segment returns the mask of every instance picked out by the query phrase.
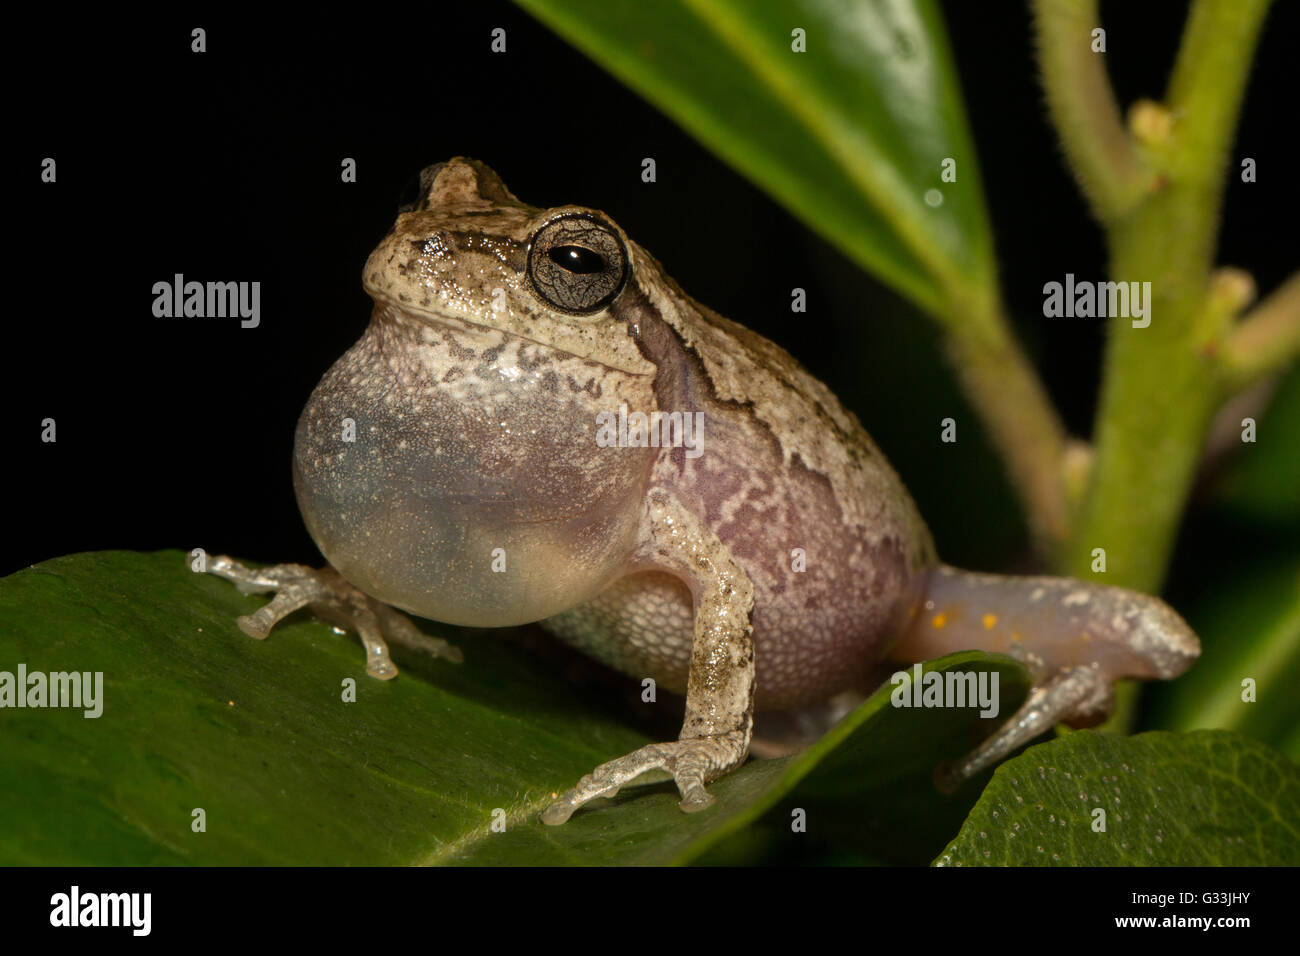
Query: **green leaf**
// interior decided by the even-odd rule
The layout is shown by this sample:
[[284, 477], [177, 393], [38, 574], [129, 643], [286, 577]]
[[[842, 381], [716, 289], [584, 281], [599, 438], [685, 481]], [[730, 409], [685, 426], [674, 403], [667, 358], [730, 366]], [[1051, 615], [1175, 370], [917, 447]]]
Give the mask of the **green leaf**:
[[[890, 705], [892, 686], [887, 683], [808, 750], [792, 757], [748, 762], [741, 770], [709, 785], [717, 800], [711, 809], [683, 821], [671, 785], [654, 801], [624, 791], [616, 820], [593, 811], [575, 817], [560, 830], [511, 832], [499, 840], [479, 841], [456, 862], [504, 864], [539, 850], [542, 839], [589, 848], [626, 841], [648, 844], [649, 854], [637, 850], [619, 862], [689, 862], [731, 840], [742, 842], [751, 836], [746, 827], [765, 816], [780, 823], [781, 839], [798, 840], [804, 838], [791, 830], [791, 812], [802, 808], [811, 827], [834, 834], [844, 852], [874, 853], [896, 861], [927, 861], [962, 821], [979, 792], [981, 780], [970, 781], [956, 796], [941, 795], [932, 784], [934, 766], [972, 750], [991, 728], [970, 709], [900, 709]], [[962, 651], [925, 664], [922, 672], [981, 671], [998, 674], [999, 711], [1004, 719], [1022, 702], [1030, 687], [1027, 671], [1009, 657]], [[918, 858], [917, 847], [930, 850]]]
[[[598, 765], [650, 741], [546, 668], [547, 660], [483, 632], [448, 633], [467, 658], [460, 666], [393, 649], [402, 673], [387, 683], [366, 677], [359, 643], [302, 614], [285, 621], [262, 643], [239, 633], [233, 619], [267, 600], [241, 594], [226, 581], [190, 572], [185, 554], [102, 552], [56, 558], [0, 580], [0, 670], [103, 672], [102, 715], [92, 719], [73, 709], [0, 708], [0, 864], [127, 865], [172, 864], [647, 864], [687, 862], [770, 811], [784, 814], [786, 840], [790, 806], [807, 806], [811, 828], [822, 828], [844, 806], [863, 819], [858, 841], [895, 859], [947, 841], [979, 791], [977, 781], [951, 799], [928, 787], [930, 768], [970, 747], [988, 727], [972, 710], [903, 710], [889, 706], [887, 685], [814, 747], [792, 759], [754, 761], [710, 786], [717, 802], [705, 813], [682, 814], [671, 783], [628, 788], [612, 801], [598, 801], [560, 828], [546, 828], [537, 817], [552, 795]], [[1000, 674], [1002, 714], [1017, 706], [1027, 687], [1023, 668], [1007, 659], [966, 652], [931, 663], [926, 669], [979, 669]], [[341, 701], [346, 679], [356, 680], [356, 703]], [[504, 810], [506, 833], [492, 832], [493, 810]], [[206, 831], [192, 831], [193, 810], [205, 811]]]
[[[1267, 565], [1256, 562], [1228, 577], [1188, 609], [1188, 619], [1202, 639], [1203, 655], [1186, 675], [1160, 690], [1153, 707], [1153, 719], [1162, 727], [1173, 730], [1212, 729], [1238, 730], [1273, 745], [1294, 758], [1300, 758], [1300, 696], [1295, 692], [1300, 683], [1300, 553], [1285, 559], [1272, 557]], [[1243, 700], [1245, 679], [1253, 681], [1253, 700]]]
[[[1154, 732], [1126, 738], [1084, 731], [1033, 747], [999, 767], [959, 834], [936, 861], [937, 865], [1156, 865], [1300, 865], [1300, 766], [1256, 740], [1223, 731], [1200, 731], [1188, 734]], [[1105, 811], [1105, 832], [1094, 832], [1097, 808]]]
[[[394, 651], [403, 673], [390, 682], [367, 677], [359, 643], [302, 614], [282, 624], [262, 643], [237, 630], [233, 617], [261, 606], [267, 596], [244, 596], [224, 580], [193, 573], [181, 551], [150, 554], [106, 551], [50, 560], [0, 580], [0, 671], [103, 671], [103, 716], [90, 720], [74, 709], [0, 709], [0, 863], [85, 865], [222, 864], [382, 864], [431, 862], [486, 826], [494, 808], [503, 808], [512, 824], [531, 824], [553, 786], [644, 742], [644, 738], [539, 680], [518, 650], [466, 642], [462, 666]], [[341, 702], [343, 680], [356, 680], [357, 703]], [[206, 812], [206, 833], [190, 829], [195, 807]]]
[[[977, 162], [941, 17], [931, 0], [780, 0], [667, 0], [638, 4], [590, 0], [518, 0], [519, 4], [673, 118], [700, 141], [864, 267], [940, 318], [951, 302], [972, 295], [987, 303], [995, 300], [994, 255]], [[941, 165], [948, 157], [956, 161], [956, 182], [941, 181]], [[794, 29], [806, 31], [806, 53], [792, 50]]]
[[1022, 704], [1030, 689], [1030, 676], [1021, 664], [1005, 656], [968, 651], [948, 655], [923, 665], [923, 672], [979, 671], [997, 675], [998, 714], [981, 719], [971, 710], [952, 708], [899, 709], [891, 705], [889, 684], [858, 708], [803, 757], [802, 774], [793, 792], [782, 796], [767, 819], [789, 832], [791, 810], [797, 807], [807, 811], [808, 831], [841, 852], [870, 855], [889, 862], [922, 865], [931, 860], [960, 826], [990, 776], [989, 772], [969, 781], [954, 795], [945, 795], [935, 788], [932, 775], [937, 764], [959, 758], [972, 750]]

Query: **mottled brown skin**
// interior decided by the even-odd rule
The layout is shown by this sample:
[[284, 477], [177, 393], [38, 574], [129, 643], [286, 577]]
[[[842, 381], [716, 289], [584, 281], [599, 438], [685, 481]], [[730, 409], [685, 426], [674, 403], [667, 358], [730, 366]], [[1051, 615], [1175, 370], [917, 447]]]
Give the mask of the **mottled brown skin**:
[[[623, 236], [634, 266], [621, 293], [601, 318], [576, 321], [597, 331], [598, 341], [566, 340], [588, 358], [522, 338], [540, 311], [522, 277], [529, 237], [553, 212], [519, 205], [485, 166], [445, 166], [433, 186], [438, 198], [404, 217], [369, 262], [366, 285], [379, 296], [368, 332], [322, 379], [299, 421], [294, 480], [309, 528], [333, 565], [354, 585], [390, 604], [433, 619], [487, 627], [537, 621], [606, 663], [684, 693], [694, 637], [690, 586], [638, 552], [637, 525], [650, 487], [666, 488], [708, 525], [753, 583], [757, 708], [787, 708], [815, 702], [861, 684], [899, 630], [919, 590], [917, 574], [935, 562], [931, 541], [907, 491], [853, 416], [782, 349], [689, 300], [649, 255]], [[640, 410], [704, 412], [705, 454], [691, 459], [682, 448], [600, 448], [594, 442], [596, 413], [617, 410], [621, 402]], [[471, 313], [500, 287], [520, 317], [506, 335], [487, 328], [412, 315], [411, 309]], [[383, 435], [382, 445], [357, 455], [338, 445], [338, 422], [354, 418], [359, 435]], [[834, 442], [789, 441], [781, 429], [794, 417], [795, 430], [826, 430]], [[700, 350], [727, 356], [723, 389]], [[493, 573], [488, 555], [498, 546], [507, 554], [508, 574]], [[797, 547], [819, 573], [793, 572], [791, 551]], [[762, 404], [794, 409], [764, 421]], [[804, 461], [809, 447], [832, 477]], [[449, 279], [437, 266], [444, 258], [455, 265]]]
[[[920, 589], [920, 574], [935, 562], [932, 544], [905, 488], [855, 420], [826, 392], [800, 411], [823, 429], [842, 424], [843, 459], [836, 461], [839, 488], [783, 443], [773, 426], [756, 416], [751, 404], [719, 397], [699, 356], [640, 288], [629, 288], [618, 305], [644, 354], [655, 366], [655, 408], [704, 412], [707, 451], [693, 460], [681, 449], [660, 449], [642, 487], [665, 487], [703, 517], [754, 585], [753, 635], [757, 667], [756, 709], [801, 707], [861, 685], [901, 628]], [[652, 569], [621, 580], [587, 603], [543, 622], [545, 627], [611, 665], [679, 692], [685, 688], [691, 641], [691, 597], [686, 587]], [[709, 345], [724, 348], [751, 392], [781, 396], [800, 369], [789, 355], [740, 327], [696, 306], [671, 283], [664, 290], [681, 322], [709, 325], [717, 338]], [[793, 549], [803, 549], [812, 573], [794, 570]], [[841, 506], [836, 490], [870, 506], [852, 511]]]
[[[337, 574], [325, 577], [295, 566], [253, 573], [222, 557], [211, 568], [249, 590], [276, 590], [272, 605], [240, 623], [258, 637], [286, 613], [303, 606], [355, 620], [376, 676], [393, 676], [382, 635], [411, 641], [413, 628], [385, 605], [458, 625], [497, 626], [536, 621], [609, 665], [687, 696], [680, 740], [651, 746], [597, 768], [542, 815], [546, 823], [562, 823], [578, 806], [656, 768], [674, 776], [688, 811], [708, 805], [706, 783], [741, 763], [749, 750], [754, 710], [807, 707], [846, 691], [862, 691], [882, 658], [917, 660], [965, 647], [994, 646], [1027, 662], [1036, 679], [1036, 697], [956, 773], [967, 777], [1058, 719], [1091, 720], [1109, 707], [1110, 682], [1121, 676], [1173, 676], [1195, 658], [1196, 640], [1172, 611], [1154, 598], [1075, 582], [971, 575], [938, 564], [930, 536], [906, 489], [854, 417], [783, 349], [697, 304], [603, 214], [573, 206], [547, 210], [526, 206], [482, 163], [455, 158], [423, 171], [419, 201], [404, 211], [366, 263], [363, 282], [376, 303], [366, 334], [325, 375], [302, 413], [295, 442], [294, 483], [306, 525]], [[703, 446], [697, 458], [682, 448], [600, 446], [597, 415], [631, 411], [703, 413]]]

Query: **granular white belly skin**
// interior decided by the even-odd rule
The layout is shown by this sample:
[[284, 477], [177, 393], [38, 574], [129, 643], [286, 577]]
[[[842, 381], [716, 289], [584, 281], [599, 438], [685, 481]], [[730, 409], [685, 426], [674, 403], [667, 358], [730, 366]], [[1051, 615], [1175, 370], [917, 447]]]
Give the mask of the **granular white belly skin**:
[[678, 694], [685, 694], [694, 631], [692, 600], [689, 591], [681, 580], [663, 572], [643, 572], [620, 579], [592, 601], [542, 622], [543, 627], [574, 647], [607, 665], [634, 677], [652, 677], [657, 685]]

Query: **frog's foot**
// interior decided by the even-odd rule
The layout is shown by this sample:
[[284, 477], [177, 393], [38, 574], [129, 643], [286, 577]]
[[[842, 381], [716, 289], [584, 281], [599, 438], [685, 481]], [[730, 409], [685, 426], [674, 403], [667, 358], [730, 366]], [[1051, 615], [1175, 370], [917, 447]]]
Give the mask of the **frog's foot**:
[[1097, 725], [1109, 715], [1114, 703], [1114, 682], [1126, 679], [1171, 679], [1183, 673], [1199, 656], [1199, 640], [1184, 620], [1160, 599], [1130, 590], [1063, 578], [1002, 576], [967, 572], [941, 565], [930, 573], [921, 603], [893, 652], [896, 659], [911, 662], [931, 659], [955, 651], [976, 648], [1007, 654], [1021, 661], [1033, 676], [1034, 686], [1024, 705], [977, 749], [963, 759], [936, 771], [935, 783], [948, 792], [1061, 721], [1077, 728]]
[[276, 592], [271, 601], [253, 614], [240, 616], [236, 623], [243, 632], [258, 639], [265, 639], [276, 623], [304, 606], [321, 619], [357, 633], [366, 649], [366, 670], [371, 676], [386, 680], [397, 675], [398, 669], [391, 659], [385, 638], [457, 663], [464, 659], [459, 650], [444, 640], [424, 635], [405, 615], [367, 595], [347, 582], [338, 572], [328, 566], [318, 570], [295, 564], [283, 564], [257, 569], [248, 568], [226, 556], [214, 556], [209, 561], [206, 571], [231, 581], [245, 594]]
[[654, 770], [665, 771], [673, 777], [682, 798], [679, 805], [685, 813], [705, 809], [714, 799], [705, 788], [705, 784], [723, 775], [743, 762], [747, 752], [748, 732], [736, 731], [713, 737], [691, 738], [645, 746], [625, 756], [601, 765], [580, 780], [577, 785], [548, 807], [540, 817], [545, 824], [554, 825], [565, 823], [577, 808], [597, 797], [614, 797], [620, 788], [642, 774]]
[[1004, 758], [1017, 748], [1062, 722], [1078, 727], [1095, 726], [1109, 716], [1114, 704], [1113, 683], [1095, 667], [1081, 666], [1066, 669], [1042, 686], [1034, 687], [1022, 707], [998, 730], [973, 751], [958, 761], [940, 765], [934, 772], [933, 780], [939, 791], [954, 793], [963, 783]]

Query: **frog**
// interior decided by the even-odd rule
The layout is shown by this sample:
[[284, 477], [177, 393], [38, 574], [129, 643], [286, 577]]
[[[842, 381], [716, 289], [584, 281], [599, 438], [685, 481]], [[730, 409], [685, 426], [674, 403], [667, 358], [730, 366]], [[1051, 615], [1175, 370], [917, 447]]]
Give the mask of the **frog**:
[[391, 680], [397, 673], [387, 642], [417, 646], [452, 663], [464, 660], [456, 646], [424, 634], [407, 615], [474, 628], [535, 624], [613, 669], [685, 698], [680, 735], [603, 762], [552, 801], [540, 815], [544, 824], [561, 825], [582, 807], [642, 778], [672, 778], [684, 812], [702, 811], [714, 801], [709, 786], [747, 761], [758, 714], [843, 713], [837, 701], [863, 698], [884, 668], [976, 648], [1020, 660], [1033, 681], [1025, 702], [966, 757], [936, 768], [936, 784], [949, 792], [1058, 724], [1094, 727], [1112, 711], [1116, 681], [1174, 679], [1196, 661], [1199, 639], [1178, 613], [1156, 596], [1071, 578], [980, 573], [945, 565], [908, 489], [854, 414], [783, 348], [694, 300], [602, 210], [575, 205], [541, 208], [525, 204], [481, 161], [458, 157], [423, 168], [415, 191], [364, 265], [363, 285], [374, 306], [362, 337], [325, 373], [301, 412], [294, 437], [293, 486], [305, 524], [328, 564], [251, 568], [221, 554], [205, 569], [271, 600], [237, 622], [245, 634], [264, 639], [278, 621], [303, 608], [360, 636], [370, 676]]

